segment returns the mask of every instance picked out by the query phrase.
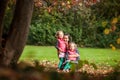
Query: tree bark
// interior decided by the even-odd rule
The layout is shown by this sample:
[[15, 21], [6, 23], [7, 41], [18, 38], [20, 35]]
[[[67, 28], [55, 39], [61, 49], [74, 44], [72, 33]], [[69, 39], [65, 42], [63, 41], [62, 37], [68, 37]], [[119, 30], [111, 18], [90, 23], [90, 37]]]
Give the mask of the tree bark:
[[10, 27], [10, 31], [8, 35], [8, 38], [6, 43], [5, 50], [6, 50], [4, 54], [5, 55], [3, 61], [4, 59], [3, 65], [7, 66], [11, 66], [12, 64], [16, 64], [19, 59], [19, 58], [21, 55], [25, 45], [26, 45], [27, 35], [28, 37], [29, 28], [32, 16], [33, 8], [33, 0], [17, 0], [16, 5], [16, 6], [13, 19], [11, 24]]
[[2, 40], [2, 36], [3, 24], [5, 12], [7, 5], [9, 1], [10, 0], [0, 0], [0, 61], [2, 61], [3, 55]]

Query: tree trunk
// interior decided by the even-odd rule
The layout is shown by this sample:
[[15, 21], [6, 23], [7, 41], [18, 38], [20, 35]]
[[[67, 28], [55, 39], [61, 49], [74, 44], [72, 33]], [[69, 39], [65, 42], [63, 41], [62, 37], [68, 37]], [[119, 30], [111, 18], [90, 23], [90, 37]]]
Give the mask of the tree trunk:
[[2, 36], [3, 24], [4, 17], [6, 8], [9, 0], [0, 0], [0, 61], [2, 61], [3, 54], [2, 41]]
[[13, 64], [17, 63], [18, 59], [19, 61], [19, 57], [20, 57], [26, 43], [27, 38], [29, 30], [29, 28], [31, 20], [33, 9], [33, 0], [17, 0], [16, 6], [13, 19], [10, 27], [10, 31], [8, 35], [8, 38], [6, 43], [5, 50], [6, 50], [4, 54], [5, 55], [3, 61], [4, 59], [3, 65], [7, 66], [11, 66]]

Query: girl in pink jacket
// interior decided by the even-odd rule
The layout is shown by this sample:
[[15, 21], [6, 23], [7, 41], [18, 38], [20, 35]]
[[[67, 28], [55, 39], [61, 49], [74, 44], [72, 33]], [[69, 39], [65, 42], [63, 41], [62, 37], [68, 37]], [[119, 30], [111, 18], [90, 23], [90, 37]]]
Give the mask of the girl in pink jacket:
[[64, 35], [63, 31], [57, 31], [56, 35], [57, 41], [57, 43], [55, 47], [57, 48], [59, 60], [58, 69], [61, 70], [62, 66], [63, 63], [65, 59], [66, 47], [66, 43], [64, 39]]
[[76, 44], [74, 42], [70, 42], [68, 45], [67, 56], [67, 61], [66, 59], [65, 63], [66, 61], [63, 71], [69, 72], [69, 70], [71, 66], [70, 62], [74, 63], [78, 63], [79, 56], [79, 52], [78, 52]]

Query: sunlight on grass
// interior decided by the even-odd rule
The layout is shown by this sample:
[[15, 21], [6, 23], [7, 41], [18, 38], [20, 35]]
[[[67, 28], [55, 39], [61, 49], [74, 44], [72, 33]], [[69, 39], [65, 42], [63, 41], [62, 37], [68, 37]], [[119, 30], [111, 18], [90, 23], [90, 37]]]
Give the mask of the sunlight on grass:
[[20, 59], [21, 60], [51, 60], [49, 61], [54, 60], [58, 60], [55, 47], [47, 47], [43, 46], [45, 47], [37, 46], [26, 46]]
[[[79, 48], [80, 55], [80, 59], [83, 60], [87, 60], [92, 63], [101, 64], [115, 65], [117, 61], [120, 61], [120, 50], [114, 50], [114, 51], [110, 49], [104, 49], [88, 48]], [[26, 46], [24, 50], [22, 55], [21, 56], [20, 60], [37, 60], [39, 61], [44, 60], [55, 61], [59, 62], [57, 61], [59, 60], [57, 56], [57, 52], [54, 46]]]

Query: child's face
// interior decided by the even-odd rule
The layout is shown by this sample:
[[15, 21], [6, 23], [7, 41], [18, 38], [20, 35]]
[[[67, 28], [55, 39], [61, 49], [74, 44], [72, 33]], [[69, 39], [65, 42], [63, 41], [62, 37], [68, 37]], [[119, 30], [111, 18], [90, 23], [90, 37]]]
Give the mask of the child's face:
[[75, 50], [75, 44], [70, 44], [70, 50]]
[[63, 38], [64, 35], [63, 32], [59, 32], [58, 36], [59, 38]]
[[68, 42], [69, 40], [69, 36], [65, 35], [64, 38], [65, 42]]

